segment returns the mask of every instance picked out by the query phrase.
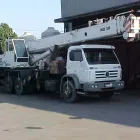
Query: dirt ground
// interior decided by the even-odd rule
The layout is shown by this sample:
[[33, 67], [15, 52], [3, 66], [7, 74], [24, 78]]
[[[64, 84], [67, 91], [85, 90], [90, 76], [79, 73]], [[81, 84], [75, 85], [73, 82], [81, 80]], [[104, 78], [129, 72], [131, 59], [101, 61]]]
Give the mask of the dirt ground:
[[121, 94], [122, 95], [115, 95], [112, 100], [108, 102], [102, 101], [97, 98], [82, 98], [79, 103], [73, 104], [68, 104], [63, 102], [59, 97], [48, 95], [40, 94], [19, 96], [15, 95], [11, 95], [3, 93], [0, 93], [0, 140], [86, 140], [140, 140], [140, 97]]

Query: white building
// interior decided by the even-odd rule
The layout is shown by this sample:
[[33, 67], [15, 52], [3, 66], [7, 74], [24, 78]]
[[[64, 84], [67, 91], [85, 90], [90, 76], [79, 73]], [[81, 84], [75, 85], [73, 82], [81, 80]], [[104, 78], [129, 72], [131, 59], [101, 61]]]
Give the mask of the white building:
[[36, 37], [30, 33], [28, 32], [24, 32], [24, 34], [18, 38], [22, 38], [25, 39], [26, 42], [29, 42], [37, 40], [36, 39]]

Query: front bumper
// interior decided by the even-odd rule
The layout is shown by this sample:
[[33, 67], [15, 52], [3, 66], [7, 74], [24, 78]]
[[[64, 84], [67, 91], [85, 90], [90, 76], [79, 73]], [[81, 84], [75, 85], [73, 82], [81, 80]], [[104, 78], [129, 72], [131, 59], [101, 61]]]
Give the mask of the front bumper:
[[96, 92], [109, 91], [113, 91], [120, 90], [124, 88], [124, 81], [116, 81], [112, 82], [102, 82], [94, 83], [92, 82], [88, 83], [84, 83], [84, 91], [87, 92]]

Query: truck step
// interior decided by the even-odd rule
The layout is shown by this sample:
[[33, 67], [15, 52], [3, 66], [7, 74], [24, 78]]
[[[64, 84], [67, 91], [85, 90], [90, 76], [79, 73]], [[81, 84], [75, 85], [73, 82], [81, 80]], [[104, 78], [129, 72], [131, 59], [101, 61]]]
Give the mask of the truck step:
[[87, 93], [78, 91], [77, 90], [77, 94], [85, 95]]

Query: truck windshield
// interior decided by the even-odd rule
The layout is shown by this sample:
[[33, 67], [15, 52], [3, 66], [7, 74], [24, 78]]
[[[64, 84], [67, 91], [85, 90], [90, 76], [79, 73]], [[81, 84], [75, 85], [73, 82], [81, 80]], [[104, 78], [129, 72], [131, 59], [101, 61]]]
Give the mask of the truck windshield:
[[89, 65], [94, 64], [119, 64], [119, 63], [115, 55], [113, 50], [111, 49], [91, 49], [87, 48], [85, 49], [84, 50], [84, 51], [88, 64], [91, 64]]
[[17, 57], [28, 57], [28, 56], [25, 44], [24, 40], [13, 40], [15, 48], [17, 55]]

